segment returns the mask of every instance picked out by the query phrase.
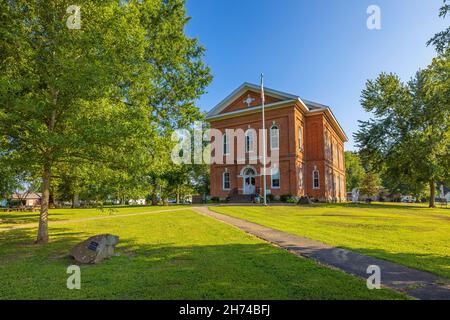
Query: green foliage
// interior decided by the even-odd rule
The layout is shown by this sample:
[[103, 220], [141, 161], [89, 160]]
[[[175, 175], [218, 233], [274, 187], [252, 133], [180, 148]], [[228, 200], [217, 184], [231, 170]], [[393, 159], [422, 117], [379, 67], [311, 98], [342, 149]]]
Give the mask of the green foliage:
[[[435, 206], [436, 181], [450, 181], [450, 27], [431, 39], [427, 45], [433, 44], [439, 54], [425, 70], [420, 70], [412, 80], [406, 84], [402, 83], [397, 75], [382, 73], [376, 80], [367, 82], [366, 87], [362, 94], [361, 103], [365, 110], [373, 113], [374, 119], [360, 123], [360, 128], [355, 137], [363, 162], [381, 172], [385, 183], [392, 191], [405, 192], [417, 195], [422, 194], [425, 184], [429, 184], [430, 196], [430, 208]], [[450, 11], [448, 0], [444, 0], [444, 4], [440, 11], [440, 17], [446, 17]]]
[[293, 195], [287, 194], [282, 195], [280, 197], [280, 201], [284, 203], [288, 203], [290, 199], [294, 198], [291, 196]]
[[219, 197], [212, 197], [211, 200], [212, 203], [219, 203], [220, 201]]
[[[448, 58], [435, 58], [427, 70], [419, 71], [414, 79], [404, 85], [396, 75], [383, 73], [374, 81], [368, 81], [366, 87], [362, 94], [361, 104], [367, 112], [372, 112], [375, 117], [368, 121], [360, 122], [360, 129], [355, 135], [355, 139], [359, 148], [362, 161], [373, 169], [380, 172], [391, 181], [396, 181], [410, 185], [412, 190], [421, 189], [425, 183], [429, 184], [432, 195], [436, 182], [445, 180], [449, 175], [450, 140], [449, 131], [450, 120], [449, 85], [450, 64]], [[431, 195], [430, 206], [434, 206], [434, 197]]]
[[373, 172], [370, 171], [366, 173], [365, 172], [363, 180], [361, 182], [360, 191], [361, 195], [366, 195], [364, 196], [371, 197], [376, 196], [379, 192], [381, 184], [381, 181], [379, 175]]
[[[450, 48], [450, 27], [447, 28], [447, 29], [443, 31], [436, 34], [432, 39], [427, 42], [427, 45], [433, 45], [436, 49], [439, 54], [445, 54]], [[444, 3], [440, 10], [439, 16], [445, 19], [450, 12], [450, 7], [449, 0], [443, 0]]]
[[[74, 168], [87, 169], [89, 190], [101, 194], [111, 186], [118, 194], [124, 190], [143, 189], [137, 185], [146, 171], [159, 171], [165, 167], [160, 160], [170, 149], [169, 136], [173, 128], [187, 125], [201, 116], [193, 102], [200, 96], [211, 79], [210, 71], [202, 62], [204, 50], [195, 39], [185, 37], [184, 30], [187, 20], [183, 0], [105, 1], [82, 0], [77, 2], [81, 9], [81, 30], [67, 29], [66, 22], [68, 16], [65, 12], [71, 1], [37, 1], [13, 0], [0, 3], [2, 22], [0, 26], [0, 132], [3, 138], [0, 142], [0, 153], [4, 159], [42, 178], [44, 199], [41, 211], [45, 223], [50, 178], [60, 174], [65, 191], [61, 189], [62, 194], [72, 192], [81, 179]], [[107, 184], [92, 182], [94, 175], [102, 179], [106, 173]]]
[[346, 190], [349, 192], [356, 188], [360, 188], [365, 175], [365, 171], [362, 165], [361, 160], [358, 154], [359, 153], [347, 151], [345, 153], [346, 177]]

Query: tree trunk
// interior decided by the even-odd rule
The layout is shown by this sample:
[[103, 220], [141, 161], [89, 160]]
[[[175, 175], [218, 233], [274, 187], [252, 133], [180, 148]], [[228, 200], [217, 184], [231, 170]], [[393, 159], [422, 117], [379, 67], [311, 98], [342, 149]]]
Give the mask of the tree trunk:
[[430, 208], [434, 208], [436, 207], [435, 203], [436, 191], [436, 185], [434, 180], [431, 180], [430, 183], [430, 199], [429, 206]]
[[157, 206], [158, 204], [156, 189], [156, 187], [154, 187], [153, 189], [152, 187], [151, 198], [151, 202], [152, 206]]
[[48, 235], [48, 216], [49, 204], [50, 190], [51, 170], [50, 165], [45, 165], [42, 180], [43, 184], [42, 185], [42, 197], [40, 215], [39, 223], [38, 232], [36, 243], [40, 244], [43, 243], [47, 243], [49, 238]]
[[79, 196], [79, 195], [76, 191], [72, 196], [72, 209], [74, 208], [78, 208], [80, 207]]
[[180, 204], [180, 193], [177, 187], [176, 202], [178, 204]]

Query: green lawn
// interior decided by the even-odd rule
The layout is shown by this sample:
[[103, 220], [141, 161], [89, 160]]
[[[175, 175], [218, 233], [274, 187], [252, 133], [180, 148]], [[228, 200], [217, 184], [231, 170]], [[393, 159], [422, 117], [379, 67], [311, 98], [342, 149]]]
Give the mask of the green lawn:
[[290, 233], [321, 241], [328, 244], [348, 249], [398, 263], [406, 266], [431, 272], [444, 277], [450, 278], [450, 209], [429, 209], [422, 206], [385, 204], [362, 205], [344, 204], [328, 205], [269, 207], [211, 207], [214, 211], [226, 214]]
[[[283, 250], [268, 244], [235, 228], [186, 209], [178, 211], [109, 219], [69, 222], [50, 226], [51, 243], [44, 245], [32, 245], [37, 228], [0, 231], [0, 299], [397, 299], [406, 297], [389, 290], [368, 290], [364, 281], [341, 272], [323, 267], [310, 260], [299, 258]], [[66, 285], [66, 267], [74, 263], [66, 256], [72, 246], [90, 236], [103, 233], [111, 233], [120, 236], [119, 255], [98, 265], [81, 266], [81, 290], [67, 290]], [[88, 211], [66, 210], [64, 214], [76, 218], [89, 216]], [[97, 216], [99, 212], [91, 211], [90, 216]], [[128, 210], [120, 209], [120, 214]]]
[[[69, 208], [63, 209], [52, 209], [49, 218], [49, 222], [60, 221], [78, 219], [100, 217], [114, 216], [150, 212], [186, 208], [186, 205], [173, 205], [169, 206], [119, 206], [98, 208], [82, 209], [78, 209], [74, 210]], [[39, 219], [39, 212], [0, 212], [0, 229], [27, 223], [38, 223]]]

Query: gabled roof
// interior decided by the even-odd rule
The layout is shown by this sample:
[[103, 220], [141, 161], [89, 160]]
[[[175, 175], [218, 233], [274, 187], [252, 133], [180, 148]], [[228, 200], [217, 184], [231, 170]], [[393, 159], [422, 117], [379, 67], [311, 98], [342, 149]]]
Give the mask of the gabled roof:
[[[227, 106], [244, 93], [249, 90], [260, 93], [261, 87], [258, 85], [247, 82], [245, 82], [228, 96], [218, 104], [207, 114], [207, 118], [211, 117], [216, 116], [222, 112]], [[296, 100], [300, 102], [304, 106], [306, 110], [321, 108], [326, 106], [321, 105], [313, 102], [301, 99], [299, 96], [266, 87], [264, 87], [264, 91], [266, 95], [274, 97], [279, 99], [283, 101], [290, 100]]]
[[41, 193], [37, 193], [33, 192], [28, 193], [24, 192], [26, 193], [15, 193], [12, 195], [12, 199], [16, 200], [17, 199], [31, 200], [34, 199], [40, 199], [42, 198], [42, 194]]
[[[295, 103], [304, 109], [305, 113], [308, 114], [318, 113], [322, 112], [328, 115], [335, 124], [336, 129], [340, 132], [344, 140], [348, 141], [348, 138], [340, 125], [334, 116], [331, 110], [328, 106], [315, 102], [303, 99], [297, 95], [288, 93], [265, 87], [264, 88], [265, 95], [280, 99], [280, 102], [269, 104], [265, 106], [268, 109], [281, 107], [287, 104]], [[212, 109], [207, 115], [206, 120], [214, 120], [224, 118], [234, 117], [249, 113], [257, 112], [262, 109], [262, 106], [258, 106], [235, 111], [224, 113], [222, 113], [223, 110], [247, 91], [260, 92], [261, 90], [260, 85], [245, 82]]]

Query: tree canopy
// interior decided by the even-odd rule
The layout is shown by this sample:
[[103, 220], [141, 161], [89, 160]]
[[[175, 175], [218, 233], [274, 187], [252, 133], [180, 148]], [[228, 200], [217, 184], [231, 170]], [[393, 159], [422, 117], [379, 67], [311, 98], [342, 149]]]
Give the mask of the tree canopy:
[[[391, 181], [396, 180], [410, 185], [412, 189], [420, 191], [425, 183], [429, 184], [430, 190], [430, 207], [435, 207], [435, 195], [436, 183], [450, 180], [450, 70], [449, 37], [445, 36], [444, 32], [435, 36], [430, 43], [435, 43], [438, 55], [426, 69], [418, 71], [415, 76], [407, 83], [403, 83], [399, 77], [392, 73], [382, 73], [374, 80], [367, 81], [366, 86], [362, 93], [361, 104], [366, 111], [372, 113], [373, 117], [368, 121], [361, 121], [359, 130], [355, 135], [355, 139], [360, 150], [360, 154], [364, 163], [369, 163], [372, 167], [381, 171], [384, 176], [389, 176]], [[449, 9], [448, 5], [445, 1], [440, 16], [445, 16]]]
[[151, 0], [105, 1], [81, 0], [77, 2], [81, 12], [81, 29], [68, 29], [66, 22], [71, 14], [66, 12], [72, 1], [9, 0], [0, 2], [0, 13], [2, 17], [0, 51], [0, 161], [41, 177], [43, 194], [37, 242], [48, 242], [48, 206], [51, 181], [66, 168], [71, 168], [72, 176], [65, 176], [70, 181], [77, 178], [76, 167], [92, 169], [115, 177], [119, 182], [130, 181], [127, 177], [136, 177], [147, 172], [161, 169], [157, 160], [170, 146], [167, 137], [173, 128], [187, 125], [200, 117], [195, 101], [204, 91], [211, 79], [209, 68], [203, 64], [204, 48], [184, 34], [187, 21], [183, 0]]

